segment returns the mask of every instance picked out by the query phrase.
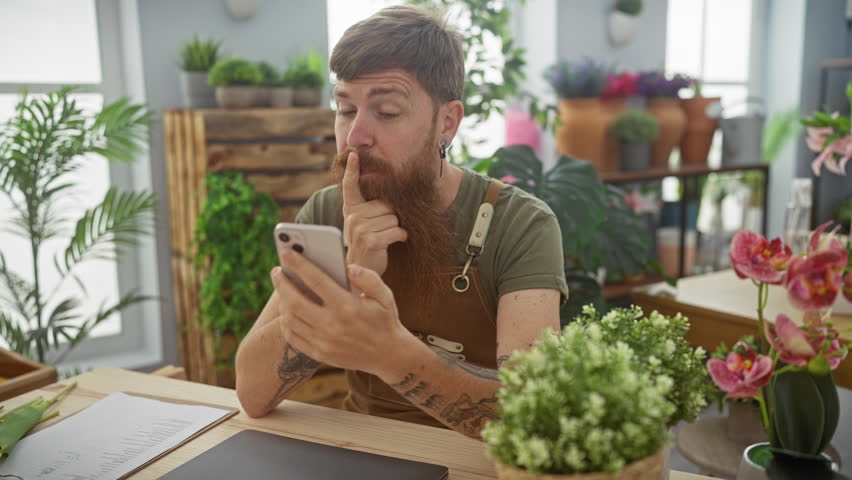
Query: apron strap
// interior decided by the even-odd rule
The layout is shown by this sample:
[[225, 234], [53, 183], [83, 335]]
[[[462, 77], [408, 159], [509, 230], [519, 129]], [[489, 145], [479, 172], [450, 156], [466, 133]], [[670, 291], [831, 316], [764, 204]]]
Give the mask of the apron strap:
[[468, 290], [470, 283], [467, 273], [472, 262], [481, 252], [490, 227], [491, 221], [494, 215], [494, 211], [503, 183], [496, 179], [492, 179], [487, 189], [483, 199], [483, 203], [479, 207], [475, 221], [466, 250], [468, 257], [464, 267], [462, 273], [454, 277], [452, 281], [452, 286], [455, 291], [459, 293], [463, 293]]

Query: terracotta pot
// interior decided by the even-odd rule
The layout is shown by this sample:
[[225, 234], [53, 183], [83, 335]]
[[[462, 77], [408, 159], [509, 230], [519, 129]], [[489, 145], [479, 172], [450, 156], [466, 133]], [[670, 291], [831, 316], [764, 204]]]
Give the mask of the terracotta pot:
[[629, 464], [620, 472], [614, 475], [603, 473], [559, 474], [535, 474], [496, 462], [497, 478], [501, 480], [618, 480], [658, 480], [663, 478], [663, 470], [665, 461], [664, 448], [653, 455]]
[[278, 108], [288, 108], [292, 106], [293, 102], [293, 88], [289, 87], [276, 87], [270, 89], [269, 99], [270, 97], [270, 106]]
[[260, 88], [255, 86], [221, 86], [216, 88], [216, 98], [217, 102], [221, 108], [249, 108], [258, 106], [263, 102], [264, 97]]
[[620, 156], [618, 143], [609, 133], [609, 125], [626, 107], [626, 99], [621, 98], [602, 100], [596, 99], [560, 99], [559, 109], [562, 125], [557, 128], [556, 135], [557, 150], [559, 154], [569, 156], [588, 161], [594, 165], [598, 171], [619, 171]]
[[708, 155], [718, 123], [716, 119], [708, 116], [705, 111], [709, 105], [720, 102], [720, 97], [694, 97], [680, 101], [687, 118], [685, 131], [680, 143], [681, 165], [706, 165]]
[[668, 168], [668, 161], [673, 148], [679, 145], [686, 126], [686, 116], [678, 100], [673, 98], [652, 98], [647, 100], [646, 110], [657, 119], [659, 127], [659, 134], [656, 140], [652, 143], [651, 162], [652, 168]]
[[310, 88], [298, 87], [294, 89], [292, 100], [293, 106], [302, 107], [319, 107], [321, 103], [322, 93], [322, 89], [318, 88]]

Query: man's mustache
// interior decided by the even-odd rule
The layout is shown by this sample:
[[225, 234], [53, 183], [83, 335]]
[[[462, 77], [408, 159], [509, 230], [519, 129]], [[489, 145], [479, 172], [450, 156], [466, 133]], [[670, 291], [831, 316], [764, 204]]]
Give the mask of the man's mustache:
[[389, 164], [383, 160], [368, 153], [359, 151], [352, 149], [348, 149], [338, 154], [337, 160], [342, 170], [345, 170], [348, 162], [349, 153], [355, 153], [359, 156], [361, 172], [371, 172], [390, 173], [392, 170]]

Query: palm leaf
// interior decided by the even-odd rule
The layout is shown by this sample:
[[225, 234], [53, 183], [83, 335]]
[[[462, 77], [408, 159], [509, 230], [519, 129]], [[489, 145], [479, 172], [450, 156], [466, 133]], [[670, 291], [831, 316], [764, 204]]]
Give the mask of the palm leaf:
[[92, 151], [110, 160], [129, 162], [140, 152], [147, 141], [147, 133], [152, 117], [143, 105], [131, 105], [129, 98], [122, 98], [113, 103], [106, 106], [98, 113], [91, 128], [91, 136], [88, 141]]
[[[134, 291], [131, 291], [123, 296], [112, 306], [105, 308], [103, 304], [96, 314], [79, 325], [73, 325], [61, 326], [61, 335], [68, 340], [68, 345], [65, 351], [56, 358], [55, 363], [61, 362], [74, 346], [87, 337], [91, 330], [115, 314], [134, 304], [150, 300], [156, 300], [157, 297], [139, 294]], [[75, 331], [74, 335], [69, 334], [70, 331]]]
[[12, 305], [23, 318], [28, 319], [35, 318], [37, 312], [35, 299], [36, 297], [35, 286], [9, 269], [6, 263], [4, 254], [0, 253], [0, 284], [4, 285], [10, 296], [11, 297], [2, 299]]
[[29, 357], [31, 352], [30, 344], [27, 338], [26, 331], [20, 327], [20, 324], [14, 320], [11, 314], [4, 312], [0, 312], [0, 335], [8, 345], [11, 350], [25, 356]]
[[68, 246], [65, 250], [61, 273], [66, 274], [76, 265], [88, 257], [112, 259], [115, 252], [107, 247], [111, 246], [133, 244], [135, 235], [147, 233], [141, 217], [144, 213], [152, 211], [155, 205], [154, 193], [146, 192], [117, 192], [115, 188], [110, 188], [99, 205], [86, 211], [76, 224], [73, 235]]

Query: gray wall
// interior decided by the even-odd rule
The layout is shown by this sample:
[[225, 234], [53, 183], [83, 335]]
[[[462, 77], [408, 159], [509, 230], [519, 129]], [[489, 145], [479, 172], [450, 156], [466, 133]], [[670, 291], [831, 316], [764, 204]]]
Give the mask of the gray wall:
[[197, 0], [143, 0], [138, 2], [138, 12], [141, 41], [145, 91], [148, 107], [155, 113], [158, 123], [152, 132], [151, 147], [151, 176], [154, 189], [160, 201], [157, 214], [156, 233], [157, 249], [160, 253], [158, 260], [159, 284], [163, 299], [161, 317], [163, 321], [165, 363], [177, 363], [177, 356], [175, 319], [171, 272], [168, 215], [168, 192], [166, 178], [162, 125], [163, 110], [180, 106], [177, 59], [180, 45], [195, 33], [205, 37], [211, 35], [223, 41], [224, 53], [242, 56], [252, 60], [266, 60], [280, 67], [295, 55], [306, 53], [311, 46], [324, 56], [328, 50], [326, 1], [312, 1], [263, 0], [255, 18], [243, 21], [234, 20], [228, 15], [223, 1]]
[[616, 63], [618, 67], [635, 70], [644, 69], [663, 68], [665, 63], [667, 12], [668, 0], [645, 0], [640, 17], [640, 24], [636, 35], [628, 45], [616, 48], [610, 45], [608, 34], [608, 16], [614, 5], [615, 1], [558, 0], [558, 29], [557, 54], [560, 59], [575, 60], [587, 56]]

